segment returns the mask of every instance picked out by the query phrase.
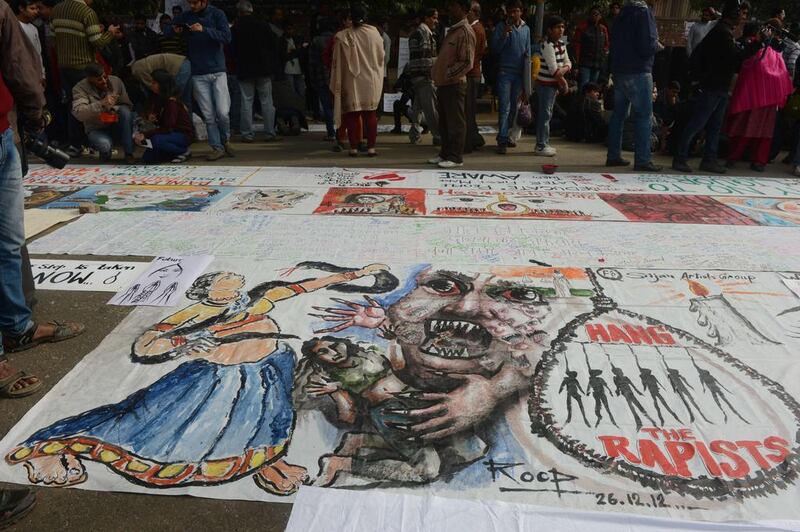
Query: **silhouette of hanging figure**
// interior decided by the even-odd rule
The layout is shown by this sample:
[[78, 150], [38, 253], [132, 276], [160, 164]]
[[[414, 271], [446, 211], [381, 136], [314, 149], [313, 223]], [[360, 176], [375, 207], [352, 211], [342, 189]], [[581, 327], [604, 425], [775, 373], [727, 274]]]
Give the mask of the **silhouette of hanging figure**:
[[172, 296], [177, 290], [178, 286], [178, 282], [174, 282], [168, 286], [153, 302], [155, 304], [166, 304]]
[[725, 424], [728, 420], [727, 413], [720, 403], [720, 399], [725, 402], [732, 412], [745, 423], [750, 424], [731, 404], [723, 391], [733, 393], [725, 387], [708, 371], [699, 367], [692, 356], [687, 349], [687, 353], [696, 369], [704, 392], [708, 389], [718, 407], [723, 414]]
[[615, 366], [607, 352], [606, 354], [612, 367], [613, 381], [615, 385], [615, 396], [621, 396], [625, 399], [632, 414], [637, 427], [637, 431], [641, 429], [643, 425], [642, 421], [639, 415], [639, 411], [649, 420], [652, 426], [657, 426], [656, 422], [650, 417], [648, 412], [641, 404], [635, 394], [643, 397], [643, 394], [635, 385], [630, 378], [626, 376], [621, 368]]
[[148, 301], [151, 296], [157, 291], [160, 286], [160, 281], [155, 281], [150, 284], [140, 293], [131, 301], [134, 303], [142, 303]]
[[618, 427], [608, 404], [608, 400], [605, 391], [607, 390], [613, 397], [613, 392], [602, 377], [602, 370], [591, 368], [586, 350], [585, 344], [581, 344], [584, 354], [586, 363], [589, 373], [589, 379], [586, 392], [587, 397], [591, 393], [595, 402], [595, 410], [596, 422], [595, 427], [597, 427], [602, 419], [602, 408], [604, 407], [612, 423]]
[[591, 426], [586, 416], [582, 400], [582, 395], [585, 393], [580, 384], [577, 378], [578, 372], [570, 370], [568, 360], [565, 353], [566, 366], [567, 368], [566, 376], [562, 382], [558, 393], [560, 394], [566, 387], [567, 395], [567, 409], [568, 415], [565, 424], [569, 424], [572, 417], [572, 399], [576, 400], [580, 409], [582, 416], [587, 427], [591, 427]]
[[129, 302], [136, 294], [139, 290], [140, 286], [139, 284], [135, 284], [129, 288], [123, 295], [120, 300], [120, 304], [121, 303]]
[[657, 346], [656, 349], [661, 356], [668, 375], [668, 380], [671, 385], [674, 392], [681, 399], [690, 417], [690, 422], [695, 422], [695, 417], [693, 411], [687, 401], [687, 398], [698, 412], [701, 417], [708, 423], [713, 424], [710, 420], [706, 418], [699, 406], [697, 404], [693, 396], [689, 390], [695, 391], [685, 377], [676, 369], [670, 367], [667, 363], [665, 356]]
[[649, 392], [659, 418], [660, 426], [664, 426], [664, 420], [663, 415], [659, 406], [659, 401], [672, 416], [677, 421], [682, 424], [683, 423], [680, 419], [669, 406], [661, 394], [660, 391], [663, 387], [658, 380], [652, 373], [651, 369], [641, 367], [639, 363], [638, 358], [634, 352], [634, 356], [638, 368], [640, 372], [640, 379], [644, 390]]

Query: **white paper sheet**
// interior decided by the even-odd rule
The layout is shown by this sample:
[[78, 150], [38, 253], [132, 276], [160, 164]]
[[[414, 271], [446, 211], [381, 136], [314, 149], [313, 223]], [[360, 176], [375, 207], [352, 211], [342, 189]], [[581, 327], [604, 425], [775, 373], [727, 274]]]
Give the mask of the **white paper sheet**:
[[44, 290], [90, 291], [116, 292], [130, 284], [140, 274], [147, 269], [149, 263], [136, 262], [90, 261], [68, 260], [32, 259], [31, 263], [34, 281], [36, 288]]
[[72, 220], [81, 215], [77, 209], [70, 209], [57, 211], [44, 209], [26, 209], [24, 212], [25, 238], [31, 238], [58, 224]]
[[172, 306], [182, 297], [183, 293], [207, 267], [214, 258], [210, 256], [173, 257], [161, 256], [154, 259], [145, 272], [123, 290], [119, 291], [108, 303], [112, 305], [131, 306], [152, 306], [167, 307]]

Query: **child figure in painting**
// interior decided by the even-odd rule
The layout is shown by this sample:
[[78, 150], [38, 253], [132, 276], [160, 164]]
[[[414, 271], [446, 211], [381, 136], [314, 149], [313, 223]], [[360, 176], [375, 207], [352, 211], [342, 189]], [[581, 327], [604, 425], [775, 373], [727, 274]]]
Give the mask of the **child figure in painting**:
[[292, 384], [295, 361], [294, 351], [280, 339], [287, 338], [270, 315], [277, 302], [325, 288], [344, 288], [347, 282], [366, 276], [376, 276], [376, 287], [388, 267], [373, 264], [364, 268], [295, 283], [267, 282], [243, 294], [245, 279], [235, 273], [221, 272], [201, 276], [186, 293], [187, 298], [198, 301], [151, 327], [134, 342], [131, 355], [136, 363], [153, 364], [184, 357], [188, 360], [147, 387], [136, 392], [117, 404], [106, 405], [55, 423], [39, 431], [5, 457], [10, 464], [25, 463], [31, 483], [74, 485], [87, 479], [82, 460], [98, 461], [129, 480], [149, 487], [173, 487], [191, 485], [213, 485], [253, 475], [257, 486], [277, 495], [291, 495], [307, 477], [305, 469], [283, 461], [294, 425]]

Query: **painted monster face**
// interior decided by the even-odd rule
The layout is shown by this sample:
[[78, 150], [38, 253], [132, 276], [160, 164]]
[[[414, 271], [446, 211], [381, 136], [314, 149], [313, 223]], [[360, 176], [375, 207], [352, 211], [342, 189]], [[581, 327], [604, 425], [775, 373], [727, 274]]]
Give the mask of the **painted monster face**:
[[494, 372], [513, 357], [530, 359], [530, 355], [541, 354], [564, 321], [565, 314], [574, 315], [574, 310], [564, 308], [568, 299], [581, 299], [584, 311], [592, 307], [588, 298], [556, 298], [553, 289], [534, 285], [529, 280], [500, 273], [465, 273], [442, 269], [428, 268], [417, 275], [415, 289], [389, 308], [389, 315], [409, 369], [421, 376]]

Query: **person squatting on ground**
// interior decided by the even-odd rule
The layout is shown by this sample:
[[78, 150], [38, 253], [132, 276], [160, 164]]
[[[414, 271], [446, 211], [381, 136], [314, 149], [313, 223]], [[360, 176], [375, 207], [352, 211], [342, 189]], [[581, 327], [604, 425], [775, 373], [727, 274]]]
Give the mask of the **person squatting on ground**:
[[662, 169], [652, 163], [651, 142], [651, 125], [653, 109], [652, 95], [654, 86], [652, 72], [655, 56], [660, 47], [655, 19], [651, 9], [644, 0], [628, 0], [614, 21], [614, 29], [611, 33], [610, 60], [614, 84], [614, 109], [609, 126], [608, 150], [606, 166], [611, 167], [629, 166], [630, 162], [622, 158], [622, 148], [623, 126], [628, 114], [632, 113], [635, 126], [635, 156], [634, 167], [636, 171], [657, 172]]
[[350, 10], [351, 27], [347, 27], [335, 35], [330, 88], [334, 96], [334, 115], [336, 123], [344, 123], [347, 129], [350, 147], [349, 155], [354, 157], [358, 155], [358, 146], [361, 140], [361, 128], [358, 122], [362, 122], [367, 139], [368, 156], [377, 156], [375, 148], [377, 136], [377, 116], [376, 111], [382, 96], [384, 70], [384, 43], [379, 31], [373, 26], [366, 24], [366, 9], [360, 5], [353, 5]]
[[210, 0], [187, 0], [192, 11], [183, 13], [173, 20], [173, 31], [179, 34], [188, 33], [188, 55], [192, 68], [192, 82], [195, 100], [201, 111], [207, 128], [208, 140], [213, 152], [206, 158], [210, 161], [215, 161], [226, 155], [232, 158], [235, 154], [230, 143], [230, 115], [231, 100], [228, 87], [223, 47], [231, 42], [231, 33], [227, 18], [222, 10], [208, 4]]
[[530, 81], [531, 39], [530, 29], [522, 18], [522, 3], [516, 0], [507, 5], [508, 19], [497, 24], [493, 34], [491, 47], [497, 61], [497, 73], [496, 92], [498, 99], [498, 120], [497, 153], [505, 155], [508, 147], [515, 147], [509, 136], [509, 131], [513, 127], [519, 100], [526, 102], [531, 91]]
[[177, 164], [185, 162], [193, 136], [192, 122], [188, 110], [179, 98], [179, 91], [173, 77], [165, 70], [157, 70], [152, 73], [152, 80], [150, 88], [154, 95], [152, 106], [149, 113], [155, 128], [134, 135], [134, 140], [138, 143], [142, 144], [146, 140], [150, 141], [152, 147], [147, 148], [143, 155], [143, 161], [149, 164], [170, 161]]
[[568, 88], [565, 76], [571, 69], [572, 65], [568, 55], [565, 43], [561, 39], [564, 33], [565, 27], [564, 19], [557, 16], [551, 16], [545, 23], [546, 38], [542, 45], [542, 61], [537, 80], [537, 104], [536, 122], [537, 140], [534, 155], [538, 156], [551, 157], [556, 155], [556, 150], [549, 145], [550, 137], [550, 123], [557, 94], [566, 92]]
[[409, 36], [409, 61], [405, 70], [410, 78], [414, 95], [412, 111], [412, 126], [409, 132], [409, 138], [413, 144], [417, 144], [421, 139], [421, 133], [417, 126], [420, 122], [420, 115], [424, 115], [424, 122], [428, 125], [433, 137], [433, 146], [441, 145], [441, 136], [439, 130], [438, 104], [437, 93], [431, 75], [431, 71], [437, 55], [437, 44], [434, 32], [437, 28], [439, 18], [438, 11], [434, 8], [429, 8], [424, 11], [421, 23]]
[[134, 164], [133, 119], [132, 103], [121, 79], [112, 75], [106, 75], [102, 65], [92, 64], [85, 68], [85, 79], [73, 87], [72, 102], [72, 115], [82, 123], [86, 131], [90, 147], [98, 151], [101, 161], [111, 160], [114, 141], [119, 142], [123, 147], [126, 164]]
[[470, 8], [470, 0], [450, 0], [448, 7], [452, 25], [445, 36], [440, 52], [432, 68], [432, 78], [437, 88], [439, 120], [439, 128], [442, 140], [441, 149], [438, 156], [428, 161], [432, 164], [436, 164], [443, 169], [463, 166], [463, 156], [467, 135], [466, 101], [467, 89], [466, 75], [473, 69], [476, 43], [475, 34], [466, 16]]
[[[6, 2], [0, 0], [0, 46], [3, 52], [0, 56], [0, 375], [0, 397], [8, 399], [25, 397], [40, 391], [43, 385], [41, 380], [13, 366], [4, 353], [26, 350], [41, 344], [65, 340], [81, 334], [84, 328], [81, 324], [66, 322], [37, 323], [32, 320], [32, 313], [26, 302], [23, 288], [21, 249], [25, 242], [23, 222], [24, 202], [23, 177], [20, 157], [14, 145], [14, 136], [8, 116], [15, 104], [18, 116], [24, 117], [25, 133], [39, 135], [45, 126], [42, 114], [45, 101], [41, 77], [41, 61], [20, 27], [14, 13]], [[35, 504], [35, 494], [31, 489], [0, 489], [0, 528], [4, 528], [25, 516]]]
[[177, 54], [167, 53], [159, 53], [134, 62], [131, 66], [131, 72], [134, 78], [138, 80], [142, 85], [149, 89], [152, 83], [152, 73], [157, 70], [165, 70], [174, 78], [177, 91], [186, 107], [190, 109], [192, 105], [191, 68], [191, 64], [185, 56]]

